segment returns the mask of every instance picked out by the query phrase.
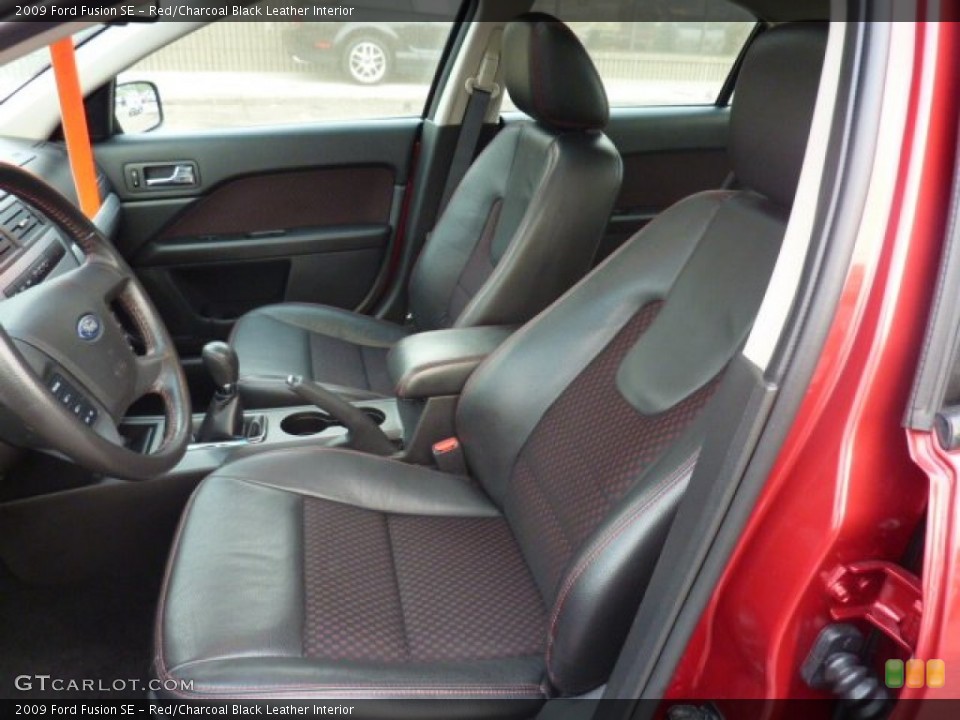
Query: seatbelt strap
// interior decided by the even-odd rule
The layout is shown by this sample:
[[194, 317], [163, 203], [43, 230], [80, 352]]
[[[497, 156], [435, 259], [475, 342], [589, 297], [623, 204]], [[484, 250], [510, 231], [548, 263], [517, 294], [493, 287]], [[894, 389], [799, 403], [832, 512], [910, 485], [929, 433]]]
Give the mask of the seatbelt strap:
[[491, 39], [477, 77], [469, 79], [466, 84], [470, 97], [465, 110], [462, 124], [441, 200], [440, 209], [441, 214], [472, 163], [479, 143], [484, 121], [491, 101], [499, 92], [499, 88], [494, 81], [499, 65], [499, 37]]
[[100, 198], [83, 97], [76, 62], [74, 42], [70, 36], [51, 44], [50, 51], [61, 111], [64, 137], [70, 165], [81, 210], [90, 220], [96, 215], [100, 207]]

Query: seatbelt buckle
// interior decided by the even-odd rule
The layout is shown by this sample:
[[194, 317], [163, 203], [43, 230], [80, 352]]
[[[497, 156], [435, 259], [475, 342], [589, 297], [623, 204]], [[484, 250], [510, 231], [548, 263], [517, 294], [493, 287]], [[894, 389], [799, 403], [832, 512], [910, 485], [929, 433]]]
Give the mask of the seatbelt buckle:
[[440, 471], [447, 473], [461, 475], [465, 475], [467, 471], [465, 459], [462, 448], [457, 437], [451, 437], [435, 443], [432, 447], [432, 454], [436, 465]]

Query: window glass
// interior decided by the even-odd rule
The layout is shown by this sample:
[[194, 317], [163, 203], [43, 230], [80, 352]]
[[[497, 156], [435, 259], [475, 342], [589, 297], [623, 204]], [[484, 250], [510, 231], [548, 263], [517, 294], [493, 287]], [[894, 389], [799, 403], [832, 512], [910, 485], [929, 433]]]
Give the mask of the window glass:
[[[613, 0], [585, 3], [578, 0], [538, 0], [534, 8], [554, 15], [567, 22], [589, 52], [605, 85], [612, 107], [710, 104], [715, 102], [725, 81], [756, 22], [750, 14], [726, 0]], [[503, 109], [515, 109], [506, 97]]]
[[159, 131], [177, 131], [421, 115], [448, 36], [457, 5], [451, 0], [438, 2], [450, 11], [430, 14], [410, 13], [410, 17], [451, 18], [440, 20], [337, 22], [318, 21], [272, 22], [223, 20], [206, 26], [145, 58], [118, 77], [118, 83], [149, 81], [157, 84], [165, 118]]

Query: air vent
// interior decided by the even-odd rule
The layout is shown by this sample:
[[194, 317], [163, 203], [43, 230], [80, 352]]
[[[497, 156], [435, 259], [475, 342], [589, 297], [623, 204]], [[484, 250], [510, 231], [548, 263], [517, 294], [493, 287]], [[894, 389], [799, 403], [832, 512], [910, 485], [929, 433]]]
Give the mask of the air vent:
[[0, 234], [0, 262], [3, 262], [13, 249], [15, 246], [11, 240], [5, 234]]
[[16, 244], [26, 245], [28, 238], [32, 237], [38, 229], [42, 228], [43, 222], [39, 216], [20, 201], [15, 201], [5, 207], [0, 215], [0, 227]]

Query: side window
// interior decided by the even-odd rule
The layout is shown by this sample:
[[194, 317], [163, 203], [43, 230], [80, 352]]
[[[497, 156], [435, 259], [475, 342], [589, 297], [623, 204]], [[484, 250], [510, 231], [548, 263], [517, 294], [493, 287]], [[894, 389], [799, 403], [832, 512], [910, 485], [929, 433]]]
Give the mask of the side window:
[[[227, 19], [207, 25], [143, 59], [116, 78], [121, 91], [143, 87], [144, 81], [156, 85], [163, 110], [162, 131], [184, 131], [421, 115], [455, 16], [457, 0], [438, 3], [450, 6], [449, 12], [431, 14], [429, 21], [299, 22], [239, 21]], [[117, 102], [117, 120], [126, 133], [138, 132], [140, 102]]]
[[[537, 0], [535, 9], [555, 15], [566, 22], [580, 39], [591, 56], [604, 82], [611, 107], [628, 107], [711, 104], [716, 102], [723, 85], [756, 23], [756, 18], [727, 0], [603, 0], [587, 4], [577, 0]], [[506, 97], [503, 109], [515, 109]]]

